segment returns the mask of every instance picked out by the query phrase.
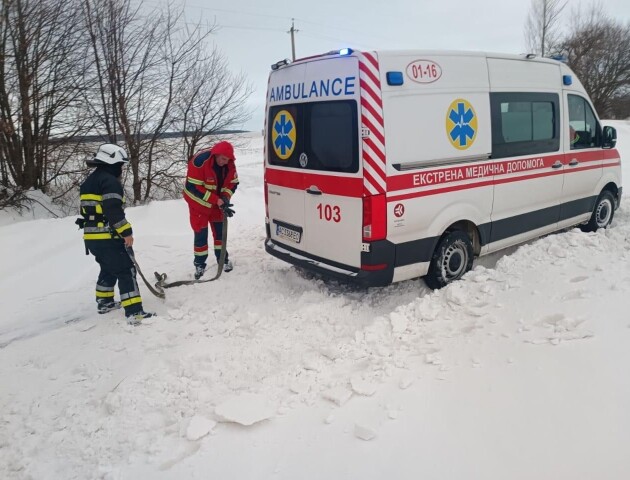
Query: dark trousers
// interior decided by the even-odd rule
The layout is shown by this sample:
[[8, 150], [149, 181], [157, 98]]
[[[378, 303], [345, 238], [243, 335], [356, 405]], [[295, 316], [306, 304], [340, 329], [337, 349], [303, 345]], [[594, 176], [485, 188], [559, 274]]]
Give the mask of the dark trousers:
[[94, 256], [101, 269], [96, 284], [96, 301], [113, 301], [114, 295], [114, 286], [118, 283], [121, 304], [124, 308], [126, 315], [131, 315], [143, 310], [141, 297], [136, 279], [136, 271], [130, 258], [125, 249], [124, 244], [121, 240], [91, 240], [85, 242], [88, 250]]

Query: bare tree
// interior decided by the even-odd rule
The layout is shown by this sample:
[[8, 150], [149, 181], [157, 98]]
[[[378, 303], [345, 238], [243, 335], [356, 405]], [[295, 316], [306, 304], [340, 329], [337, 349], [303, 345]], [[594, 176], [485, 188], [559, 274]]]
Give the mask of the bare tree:
[[559, 29], [559, 23], [561, 14], [567, 3], [565, 0], [532, 0], [528, 16], [525, 27], [525, 35], [527, 46], [530, 52], [544, 56], [556, 53], [561, 36]]
[[627, 97], [630, 92], [630, 23], [622, 23], [607, 16], [600, 5], [595, 5], [584, 14], [579, 10], [573, 15], [574, 21], [571, 31], [563, 43], [563, 49], [567, 56], [569, 66], [579, 77], [590, 96], [600, 116], [611, 116], [615, 99]]
[[246, 107], [246, 101], [252, 92], [252, 87], [246, 80], [243, 74], [235, 75], [229, 72], [226, 58], [215, 48], [210, 55], [195, 59], [190, 65], [190, 76], [180, 92], [176, 104], [177, 115], [175, 124], [180, 131], [185, 132], [184, 153], [185, 160], [193, 155], [203, 142], [222, 130], [243, 124], [251, 117], [251, 113]]
[[83, 86], [82, 79], [87, 66], [84, 44], [80, 33], [75, 27], [78, 21], [77, 4], [74, 0], [3, 0], [0, 15], [0, 145], [1, 181], [6, 186], [11, 185], [20, 190], [35, 188], [46, 191], [50, 184], [71, 167], [70, 163], [76, 138], [90, 127], [88, 118], [80, 114], [80, 101]]
[[[217, 51], [207, 54], [207, 41], [216, 26], [199, 23], [191, 26], [184, 21], [183, 8], [175, 9], [169, 6], [147, 12], [141, 3], [132, 5], [131, 0], [83, 0], [83, 10], [95, 67], [94, 89], [85, 97], [109, 142], [124, 142], [130, 157], [133, 197], [136, 203], [153, 197], [153, 189], [172, 193], [173, 189], [168, 187], [176, 177], [179, 191], [181, 173], [174, 166], [177, 162], [163, 160], [175, 154], [174, 142], [165, 141], [165, 133], [189, 128], [195, 131], [212, 132], [214, 128], [224, 128], [244, 118], [235, 112], [241, 111], [244, 100], [250, 92], [244, 85], [242, 78], [231, 76]], [[182, 116], [182, 95], [194, 111]], [[238, 84], [220, 85], [212, 82], [213, 77]], [[212, 91], [207, 85], [213, 85], [216, 94], [209, 95]]]

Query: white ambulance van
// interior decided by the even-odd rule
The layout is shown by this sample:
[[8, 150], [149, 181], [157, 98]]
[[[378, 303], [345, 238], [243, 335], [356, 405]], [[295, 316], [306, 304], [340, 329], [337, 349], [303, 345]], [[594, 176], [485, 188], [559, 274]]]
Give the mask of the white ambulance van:
[[562, 62], [539, 57], [467, 52], [403, 51], [360, 52], [346, 49], [292, 62], [283, 61], [271, 66], [266, 103], [265, 150], [266, 251], [277, 258], [317, 273], [375, 286], [423, 276], [430, 288], [440, 288], [471, 270], [473, 258], [575, 225], [589, 232], [609, 226], [622, 195], [620, 159], [614, 127], [602, 127], [587, 93], [574, 73]]

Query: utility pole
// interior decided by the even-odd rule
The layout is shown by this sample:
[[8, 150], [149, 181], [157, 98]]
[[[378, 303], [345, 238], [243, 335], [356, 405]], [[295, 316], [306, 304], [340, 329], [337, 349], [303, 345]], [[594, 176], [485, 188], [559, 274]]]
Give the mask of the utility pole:
[[292, 18], [292, 24], [290, 30], [286, 33], [290, 33], [291, 35], [292, 56], [292, 61], [295, 61], [296, 57], [295, 50], [295, 44], [294, 33], [300, 31], [294, 28], [294, 18]]

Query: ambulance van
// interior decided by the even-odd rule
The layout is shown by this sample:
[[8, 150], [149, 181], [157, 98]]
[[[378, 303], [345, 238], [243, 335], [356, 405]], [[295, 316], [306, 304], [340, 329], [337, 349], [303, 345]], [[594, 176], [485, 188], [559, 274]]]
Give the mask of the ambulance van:
[[622, 195], [620, 159], [614, 127], [602, 126], [585, 89], [567, 65], [560, 61], [528, 55], [427, 51], [385, 51], [363, 52], [346, 49], [291, 62], [284, 60], [272, 66], [266, 99], [265, 152], [266, 251], [275, 257], [322, 275], [350, 280], [366, 286], [379, 286], [422, 276], [430, 288], [439, 288], [463, 276], [472, 266], [474, 258], [572, 226], [592, 231], [609, 226]]

